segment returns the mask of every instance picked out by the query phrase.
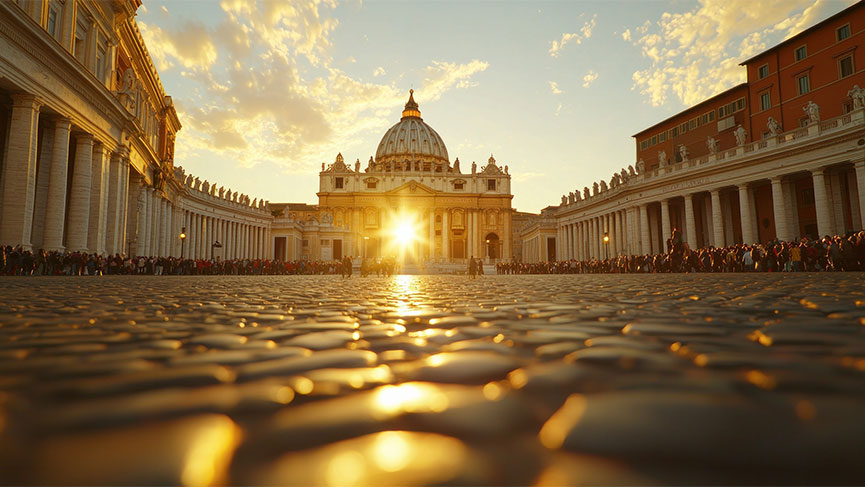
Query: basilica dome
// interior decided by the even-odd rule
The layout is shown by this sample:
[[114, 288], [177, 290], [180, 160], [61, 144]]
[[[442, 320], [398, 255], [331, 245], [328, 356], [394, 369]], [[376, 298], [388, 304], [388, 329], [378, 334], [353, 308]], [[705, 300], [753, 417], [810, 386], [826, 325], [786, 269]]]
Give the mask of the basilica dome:
[[375, 155], [376, 163], [402, 161], [406, 159], [448, 163], [448, 154], [445, 144], [437, 132], [422, 120], [418, 105], [413, 98], [413, 90], [410, 90], [410, 96], [399, 122], [387, 130], [379, 144]]

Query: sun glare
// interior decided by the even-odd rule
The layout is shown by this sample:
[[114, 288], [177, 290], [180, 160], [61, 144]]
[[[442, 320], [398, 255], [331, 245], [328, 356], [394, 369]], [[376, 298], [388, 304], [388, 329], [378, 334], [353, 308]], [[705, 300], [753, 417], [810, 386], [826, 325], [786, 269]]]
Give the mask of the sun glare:
[[416, 238], [414, 226], [409, 222], [400, 222], [394, 230], [394, 236], [397, 242], [403, 245], [409, 244]]

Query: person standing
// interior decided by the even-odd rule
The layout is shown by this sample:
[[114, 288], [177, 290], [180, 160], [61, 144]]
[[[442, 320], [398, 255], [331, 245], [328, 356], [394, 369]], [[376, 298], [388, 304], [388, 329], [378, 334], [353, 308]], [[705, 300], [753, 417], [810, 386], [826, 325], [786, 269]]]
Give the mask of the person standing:
[[475, 279], [477, 274], [478, 269], [477, 268], [477, 263], [472, 255], [470, 257], [468, 261], [468, 271], [469, 279]]

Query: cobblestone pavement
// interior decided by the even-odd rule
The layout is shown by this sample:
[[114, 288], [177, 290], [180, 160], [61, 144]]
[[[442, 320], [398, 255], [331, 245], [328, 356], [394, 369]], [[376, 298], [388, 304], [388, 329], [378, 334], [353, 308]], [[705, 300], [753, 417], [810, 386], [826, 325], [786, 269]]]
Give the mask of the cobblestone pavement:
[[340, 279], [335, 276], [215, 277], [0, 278], [0, 484], [174, 484], [355, 485], [492, 484], [496, 485], [862, 483], [865, 438], [865, 274], [775, 275], [486, 276], [474, 281], [455, 276]]

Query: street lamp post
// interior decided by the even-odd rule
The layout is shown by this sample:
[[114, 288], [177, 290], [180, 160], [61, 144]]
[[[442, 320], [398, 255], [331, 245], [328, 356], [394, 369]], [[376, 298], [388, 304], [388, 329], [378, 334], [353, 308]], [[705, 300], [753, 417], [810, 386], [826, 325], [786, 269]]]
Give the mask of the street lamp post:
[[485, 240], [486, 248], [485, 252], [486, 250], [487, 257], [489, 262], [492, 263], [492, 259], [490, 253], [490, 247], [489, 249], [490, 240], [488, 239]]
[[187, 235], [186, 234], [185, 227], [182, 227], [179, 237], [181, 241], [181, 255], [180, 257], [182, 261], [184, 257], [184, 248], [185, 240]]
[[608, 258], [608, 252], [607, 252], [609, 241], [609, 235], [605, 232], [603, 236], [604, 249], [604, 253], [605, 259], [606, 261]]

